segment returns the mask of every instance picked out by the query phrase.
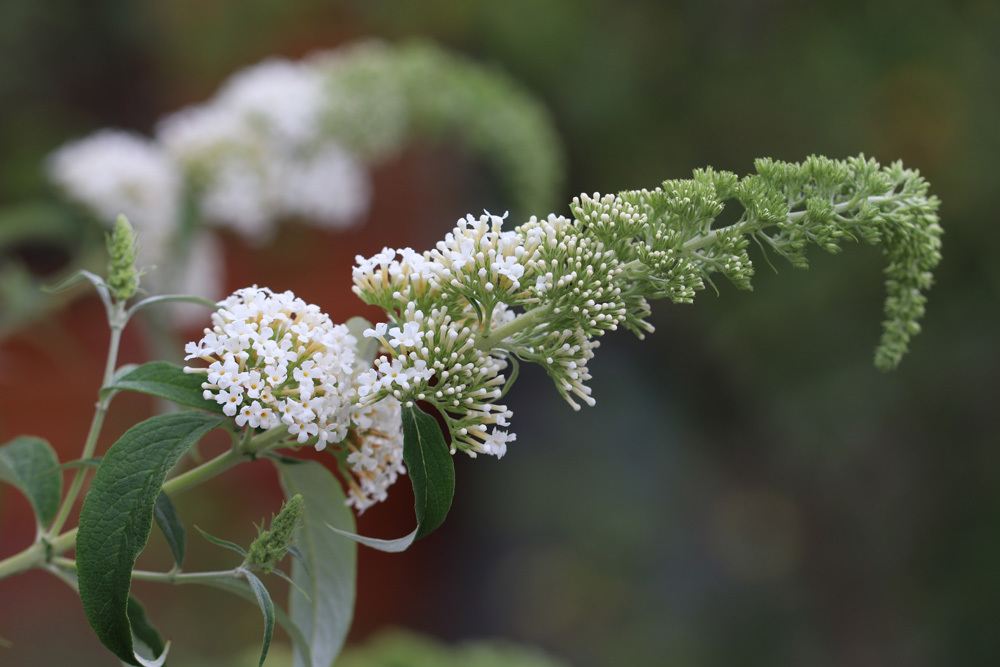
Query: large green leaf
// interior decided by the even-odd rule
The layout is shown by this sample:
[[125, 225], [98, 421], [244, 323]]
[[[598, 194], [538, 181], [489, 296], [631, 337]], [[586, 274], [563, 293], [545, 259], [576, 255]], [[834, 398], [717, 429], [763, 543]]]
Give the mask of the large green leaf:
[[62, 491], [62, 475], [57, 456], [48, 442], [40, 438], [29, 436], [22, 436], [0, 446], [0, 480], [8, 482], [20, 490], [29, 500], [35, 512], [39, 526], [48, 525], [57, 513]]
[[295, 587], [291, 588], [289, 606], [291, 619], [303, 634], [311, 650], [311, 657], [295, 647], [294, 667], [330, 667], [342, 648], [352, 620], [355, 597], [356, 567], [356, 545], [348, 539], [329, 530], [331, 525], [350, 532], [355, 531], [353, 514], [346, 504], [342, 487], [332, 473], [315, 461], [297, 465], [278, 465], [279, 471], [286, 498], [300, 493], [304, 500], [304, 512], [295, 536], [297, 556], [292, 563], [292, 577]]
[[417, 526], [409, 535], [395, 539], [383, 539], [366, 537], [329, 525], [333, 531], [372, 548], [387, 552], [400, 552], [406, 550], [414, 541], [431, 533], [441, 525], [449, 512], [455, 490], [455, 476], [453, 460], [439, 425], [434, 418], [413, 405], [402, 409], [402, 417], [404, 440], [404, 458], [414, 494]]
[[95, 476], [82, 508], [76, 546], [80, 594], [88, 620], [101, 642], [123, 661], [135, 665], [148, 662], [134, 653], [131, 625], [128, 613], [128, 597], [133, 567], [150, 534], [155, 502], [167, 473], [193, 444], [223, 421], [220, 417], [196, 412], [181, 412], [153, 417], [132, 427], [108, 450]]
[[167, 362], [159, 361], [144, 364], [124, 374], [102, 391], [132, 391], [151, 395], [168, 400], [182, 406], [191, 407], [221, 414], [223, 408], [213, 401], [204, 400], [201, 385], [204, 381], [204, 374], [186, 374], [182, 367]]

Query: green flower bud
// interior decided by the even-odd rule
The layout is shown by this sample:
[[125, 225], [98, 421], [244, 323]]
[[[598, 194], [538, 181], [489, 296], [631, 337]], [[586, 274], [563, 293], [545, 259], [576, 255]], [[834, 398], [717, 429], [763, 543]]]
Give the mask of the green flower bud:
[[304, 502], [301, 494], [296, 494], [284, 504], [278, 514], [272, 518], [270, 530], [261, 530], [258, 536], [250, 546], [246, 559], [246, 564], [251, 567], [267, 573], [274, 569], [284, 557], [288, 550], [296, 527], [302, 514]]
[[107, 284], [112, 296], [116, 301], [125, 302], [136, 294], [139, 284], [139, 274], [135, 265], [136, 237], [133, 227], [124, 215], [119, 215], [115, 223], [114, 229], [107, 237], [107, 247], [109, 256]]

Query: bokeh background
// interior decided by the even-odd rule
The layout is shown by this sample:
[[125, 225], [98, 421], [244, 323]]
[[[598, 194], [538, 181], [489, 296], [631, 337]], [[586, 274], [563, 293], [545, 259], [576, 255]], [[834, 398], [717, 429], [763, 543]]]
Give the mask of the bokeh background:
[[[757, 155], [796, 160], [814, 152], [840, 157], [861, 152], [921, 169], [944, 202], [945, 254], [922, 333], [898, 372], [881, 375], [870, 364], [880, 316], [881, 259], [876, 249], [850, 249], [840, 257], [817, 256], [809, 273], [759, 266], [754, 293], [703, 293], [695, 305], [655, 307], [656, 334], [641, 345], [626, 334], [605, 337], [593, 368], [597, 407], [574, 415], [540, 374], [526, 371], [511, 399], [518, 439], [504, 460], [459, 461], [456, 504], [445, 527], [403, 556], [361, 552], [358, 610], [350, 641], [361, 642], [386, 627], [400, 626], [448, 641], [491, 636], [532, 644], [577, 665], [990, 665], [1000, 656], [1000, 455], [996, 422], [999, 266], [995, 160], [1000, 148], [1000, 5], [994, 2], [597, 1], [585, 0], [390, 3], [307, 0], [176, 0], [172, 2], [7, 0], [0, 4], [0, 203], [44, 195], [43, 156], [66, 140], [108, 125], [148, 132], [158, 115], [208, 96], [230, 72], [271, 55], [298, 56], [365, 37], [425, 37], [508, 71], [550, 107], [569, 156], [566, 194], [649, 186], [707, 164], [744, 173]], [[292, 289], [341, 320], [359, 311], [349, 289], [351, 256], [389, 245], [427, 246], [490, 191], [490, 176], [454, 147], [417, 145], [376, 172], [374, 206], [365, 227], [341, 233], [287, 227], [269, 248], [251, 248], [229, 238], [227, 286], [257, 283]], [[98, 303], [84, 298], [0, 345], [0, 440], [24, 431], [48, 437], [66, 458], [76, 456], [90, 413], [106, 345]], [[0, 665], [115, 665], [90, 633], [76, 597], [60, 582], [38, 573], [0, 583]], [[253, 665], [261, 618], [253, 606], [199, 589], [139, 588], [160, 627], [175, 640], [173, 665]], [[179, 508], [212, 532], [246, 542], [254, 520], [276, 508], [281, 495], [268, 465], [248, 467], [179, 500]], [[409, 492], [403, 484], [359, 522], [363, 533], [403, 534], [412, 520]], [[0, 491], [0, 554], [13, 553], [33, 536], [25, 501], [7, 488]], [[117, 400], [105, 433], [106, 442], [155, 406], [139, 397]], [[37, 245], [7, 249], [42, 275], [59, 272], [64, 251]], [[192, 538], [191, 562], [225, 566], [225, 556]], [[125, 340], [123, 361], [141, 361], [150, 353], [140, 331]], [[167, 556], [155, 536], [145, 562], [166, 567]]]

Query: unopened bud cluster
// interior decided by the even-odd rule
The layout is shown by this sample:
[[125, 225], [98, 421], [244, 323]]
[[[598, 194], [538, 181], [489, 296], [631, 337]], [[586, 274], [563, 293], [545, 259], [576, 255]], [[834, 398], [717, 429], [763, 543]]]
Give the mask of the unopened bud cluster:
[[[502, 456], [515, 436], [506, 430], [511, 413], [502, 402], [514, 360], [535, 362], [546, 370], [561, 395], [576, 409], [580, 402], [592, 405], [588, 365], [603, 333], [625, 327], [640, 336], [651, 331], [649, 301], [658, 298], [686, 304], [719, 274], [739, 288], [750, 289], [754, 268], [748, 250], [752, 242], [803, 267], [808, 244], [836, 253], [844, 239], [884, 244], [889, 259], [885, 331], [875, 359], [879, 368], [892, 368], [901, 358], [923, 312], [924, 296], [941, 253], [937, 204], [920, 175], [897, 164], [885, 168], [863, 157], [840, 161], [814, 156], [799, 164], [759, 160], [756, 173], [741, 179], [729, 172], [698, 170], [691, 179], [664, 182], [660, 188], [609, 195], [582, 195], [571, 203], [572, 218], [550, 215], [506, 230], [501, 215], [467, 216], [429, 252], [387, 248], [371, 257], [356, 257], [353, 289], [364, 302], [384, 308], [389, 319], [364, 333], [380, 342], [385, 354], [359, 380], [359, 397], [367, 402], [390, 396], [402, 402], [424, 401], [439, 408], [451, 433], [453, 450]], [[744, 212], [734, 224], [719, 228], [715, 222], [729, 200], [735, 200]]]

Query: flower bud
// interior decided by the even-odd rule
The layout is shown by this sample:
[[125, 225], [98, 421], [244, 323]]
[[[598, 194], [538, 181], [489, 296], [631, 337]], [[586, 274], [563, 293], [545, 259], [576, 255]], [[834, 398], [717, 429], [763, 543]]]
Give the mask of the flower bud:
[[279, 512], [272, 520], [270, 530], [262, 530], [258, 536], [250, 546], [246, 559], [246, 564], [251, 567], [267, 573], [273, 570], [284, 557], [291, 543], [294, 531], [302, 514], [304, 502], [301, 494], [296, 494], [284, 504]]
[[135, 266], [136, 237], [133, 227], [124, 215], [119, 215], [116, 220], [114, 228], [107, 238], [107, 247], [109, 256], [107, 284], [112, 296], [116, 301], [125, 302], [136, 294], [139, 284], [139, 274]]

